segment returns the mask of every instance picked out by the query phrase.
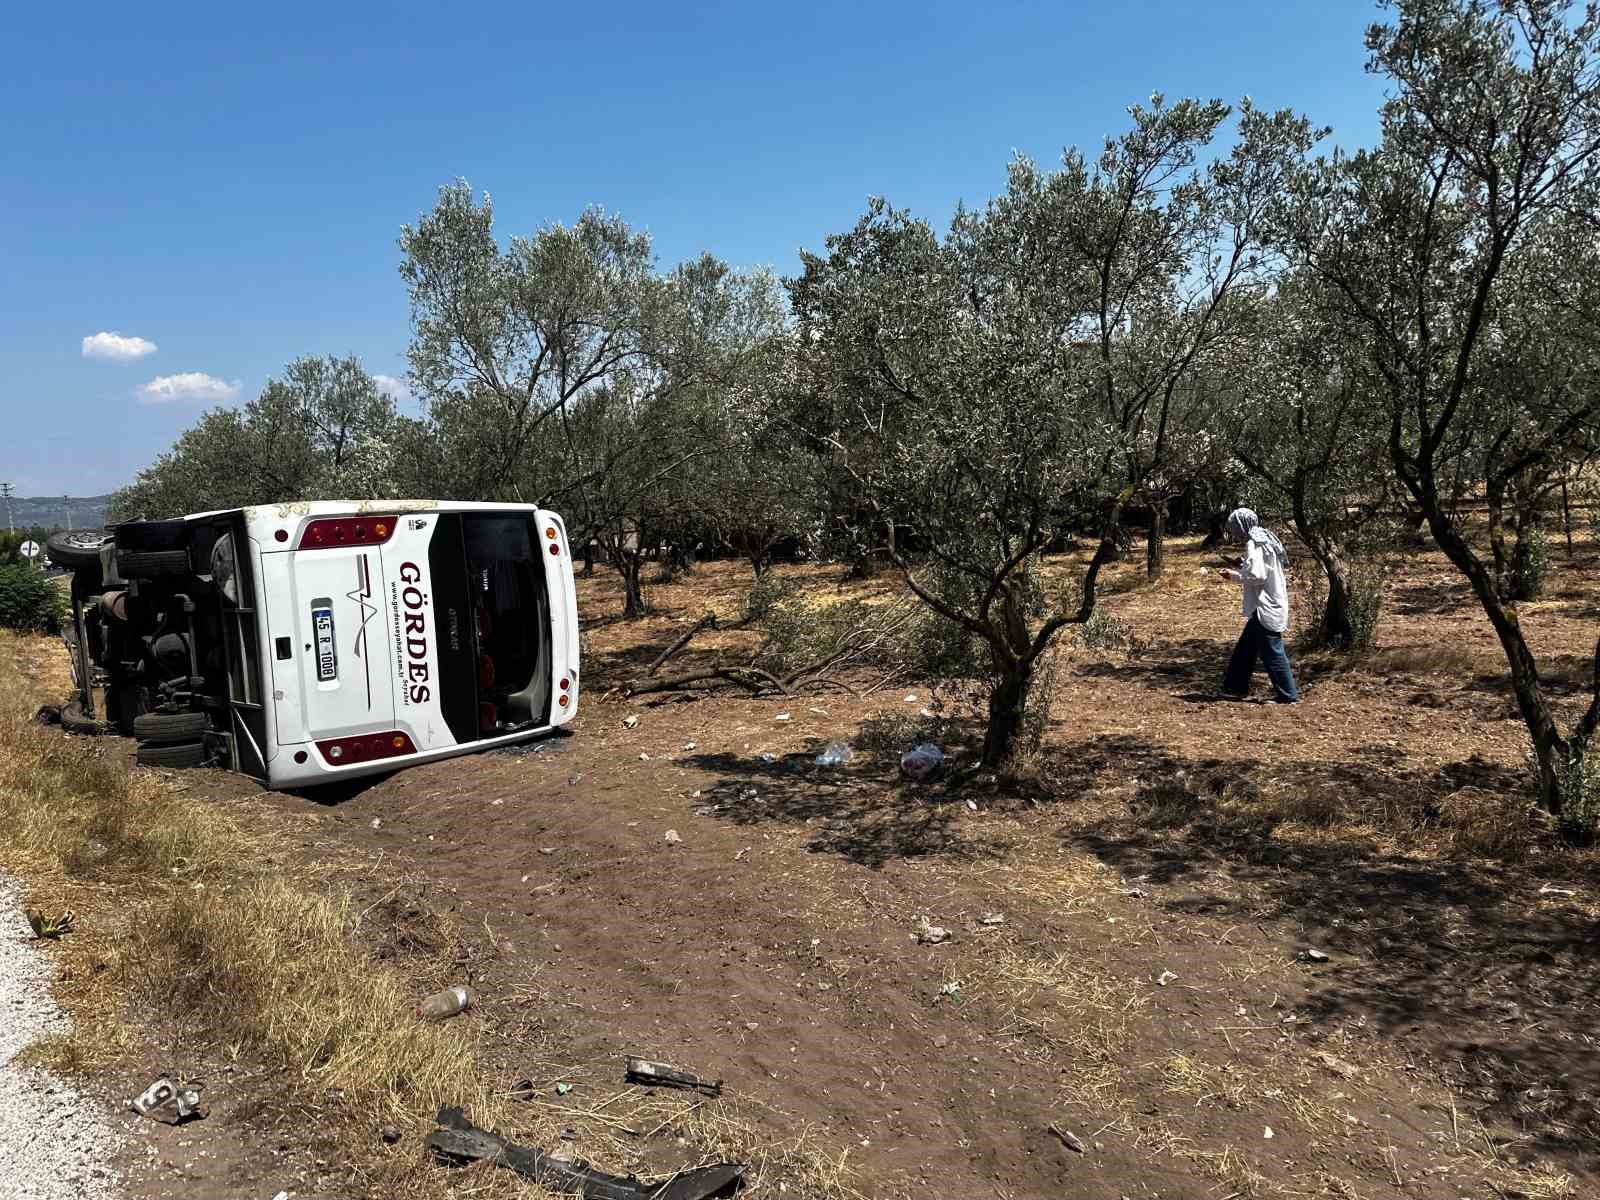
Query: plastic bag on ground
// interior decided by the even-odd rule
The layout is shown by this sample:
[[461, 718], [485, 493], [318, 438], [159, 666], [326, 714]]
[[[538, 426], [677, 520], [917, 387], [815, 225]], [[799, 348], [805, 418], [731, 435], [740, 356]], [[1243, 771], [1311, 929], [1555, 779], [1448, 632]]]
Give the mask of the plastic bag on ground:
[[919, 782], [927, 780], [939, 772], [944, 765], [945, 755], [941, 748], [931, 743], [921, 743], [903, 755], [900, 761], [901, 772], [910, 779]]
[[853, 760], [853, 751], [850, 745], [843, 742], [836, 741], [829, 744], [815, 759], [816, 766], [833, 767], [846, 765]]

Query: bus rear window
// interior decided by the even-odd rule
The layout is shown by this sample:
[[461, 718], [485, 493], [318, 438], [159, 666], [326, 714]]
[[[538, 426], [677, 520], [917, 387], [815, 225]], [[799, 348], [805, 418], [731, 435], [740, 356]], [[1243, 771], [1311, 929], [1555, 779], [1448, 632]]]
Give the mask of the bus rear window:
[[483, 734], [547, 719], [549, 700], [549, 623], [548, 594], [535, 523], [522, 515], [464, 515], [463, 522], [470, 605], [475, 625], [479, 653], [478, 688]]

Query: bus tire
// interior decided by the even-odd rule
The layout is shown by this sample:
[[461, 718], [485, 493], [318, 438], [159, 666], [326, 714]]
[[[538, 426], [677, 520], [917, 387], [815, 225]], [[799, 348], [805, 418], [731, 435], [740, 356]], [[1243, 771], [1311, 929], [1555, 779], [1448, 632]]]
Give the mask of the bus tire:
[[136, 763], [141, 767], [178, 768], [202, 766], [210, 759], [205, 746], [200, 741], [168, 745], [140, 745], [136, 752]]
[[119, 552], [117, 556], [118, 571], [124, 578], [132, 580], [149, 580], [159, 578], [185, 575], [189, 573], [189, 556], [187, 550], [136, 551]]
[[100, 547], [111, 541], [111, 535], [103, 530], [77, 530], [73, 531], [58, 531], [48, 536], [46, 542], [46, 550], [52, 562], [72, 572], [92, 572], [97, 578], [101, 570]]
[[170, 713], [150, 712], [137, 715], [132, 721], [132, 733], [142, 745], [166, 745], [192, 741], [201, 737], [210, 730], [210, 721], [206, 714], [198, 712], [186, 712]]
[[137, 520], [118, 525], [112, 531], [119, 550], [123, 553], [161, 551], [186, 549], [189, 543], [190, 528], [187, 522], [182, 520]]

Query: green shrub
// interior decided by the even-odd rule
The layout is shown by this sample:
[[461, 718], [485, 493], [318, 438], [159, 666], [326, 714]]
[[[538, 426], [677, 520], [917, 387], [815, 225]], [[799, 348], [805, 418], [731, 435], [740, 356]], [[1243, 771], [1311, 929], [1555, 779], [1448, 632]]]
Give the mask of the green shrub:
[[55, 633], [60, 629], [67, 607], [63, 592], [33, 566], [15, 564], [0, 566], [0, 627], [19, 632], [36, 632]]
[[1104, 609], [1096, 606], [1087, 622], [1077, 627], [1075, 633], [1076, 642], [1082, 649], [1097, 650], [1113, 650], [1127, 646], [1130, 641], [1130, 633], [1126, 624]]
[[1348, 613], [1351, 632], [1348, 643], [1329, 644], [1322, 634], [1327, 598], [1327, 577], [1324, 571], [1309, 574], [1301, 592], [1307, 622], [1303, 642], [1306, 649], [1325, 648], [1361, 653], [1375, 646], [1389, 574], [1387, 562], [1377, 557], [1357, 557], [1348, 562]]
[[1584, 750], [1576, 750], [1561, 772], [1562, 807], [1561, 824], [1568, 836], [1586, 841], [1600, 835], [1600, 746], [1592, 746]]
[[1548, 539], [1544, 530], [1537, 525], [1523, 530], [1514, 547], [1512, 562], [1512, 598], [1519, 601], [1536, 600], [1541, 593], [1544, 579], [1548, 569]]

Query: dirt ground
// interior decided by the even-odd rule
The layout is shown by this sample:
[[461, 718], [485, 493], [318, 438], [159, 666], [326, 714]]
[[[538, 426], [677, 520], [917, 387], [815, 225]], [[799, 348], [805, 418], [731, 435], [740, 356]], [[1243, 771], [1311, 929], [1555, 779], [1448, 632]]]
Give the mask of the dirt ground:
[[[452, 911], [472, 936], [459, 973], [481, 1000], [454, 1023], [479, 1046], [503, 1090], [527, 1081], [529, 1136], [568, 1126], [577, 1150], [609, 1170], [669, 1171], [717, 1146], [764, 1155], [752, 1196], [1231, 1198], [1238, 1197], [1600, 1197], [1600, 875], [1593, 850], [1566, 847], [1521, 813], [1526, 744], [1491, 631], [1458, 578], [1436, 555], [1413, 555], [1391, 579], [1378, 650], [1354, 666], [1298, 660], [1306, 702], [1294, 708], [1210, 700], [1239, 621], [1236, 589], [1204, 573], [1216, 561], [1180, 541], [1159, 584], [1145, 584], [1134, 565], [1113, 570], [1104, 605], [1130, 635], [1118, 649], [1082, 650], [1066, 635], [1044, 754], [1030, 782], [911, 785], [897, 777], [898, 754], [928, 735], [957, 750], [971, 730], [932, 711], [925, 681], [898, 679], [871, 696], [608, 696], [710, 606], [732, 623], [750, 579], [740, 564], [707, 564], [680, 582], [650, 589], [653, 617], [624, 624], [612, 576], [581, 580], [586, 690], [572, 737], [418, 768], [336, 794], [272, 794], [215, 771], [184, 775], [190, 791], [280, 831], [287, 857], [318, 864], [375, 908]], [[268, 1196], [239, 1163], [261, 1154], [298, 1155], [299, 1196], [347, 1194], [356, 1184], [304, 1146], [305, 1112], [261, 1114], [242, 1100], [203, 1136], [220, 1143], [245, 1128], [250, 1151], [181, 1173], [151, 1169], [139, 1194]], [[1522, 618], [1564, 712], [1582, 706], [1600, 602], [1594, 547], [1581, 546]], [[666, 1060], [725, 1081], [725, 1100], [642, 1092], [622, 1084], [624, 1053]], [[836, 738], [856, 747], [848, 767], [818, 767], [813, 756]], [[696, 640], [690, 658], [751, 637], [728, 629]], [[838, 569], [792, 568], [825, 595], [837, 587]], [[388, 1153], [420, 1159], [419, 1126]], [[949, 931], [938, 945], [918, 939], [924, 921]]]

